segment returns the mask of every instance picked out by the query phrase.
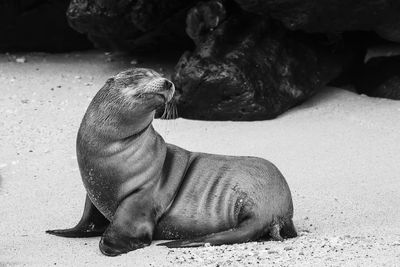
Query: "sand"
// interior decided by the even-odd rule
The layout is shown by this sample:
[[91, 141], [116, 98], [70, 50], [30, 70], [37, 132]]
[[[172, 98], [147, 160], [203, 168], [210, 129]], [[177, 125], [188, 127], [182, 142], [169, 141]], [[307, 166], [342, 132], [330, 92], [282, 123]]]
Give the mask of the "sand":
[[[257, 242], [228, 246], [172, 250], [155, 245], [113, 258], [103, 256], [98, 249], [99, 238], [67, 239], [44, 234], [46, 229], [73, 227], [81, 217], [85, 193], [80, 177], [75, 154], [75, 138], [80, 121], [91, 99], [109, 76], [130, 66], [131, 59], [94, 52], [81, 54], [75, 53], [58, 55], [32, 54], [25, 55], [25, 62], [9, 55], [0, 55], [0, 177], [0, 266], [16, 265], [39, 266], [219, 266], [400, 266], [400, 101], [371, 98], [337, 88], [327, 88], [312, 99], [274, 120], [254, 122], [209, 122], [180, 119], [172, 121], [155, 120], [154, 126], [167, 141], [190, 150], [233, 155], [248, 155], [266, 158], [278, 166], [286, 178], [292, 191], [295, 209], [294, 221], [300, 237], [280, 242]], [[157, 71], [161, 67], [171, 70], [172, 63], [150, 59], [138, 65], [153, 66]]]

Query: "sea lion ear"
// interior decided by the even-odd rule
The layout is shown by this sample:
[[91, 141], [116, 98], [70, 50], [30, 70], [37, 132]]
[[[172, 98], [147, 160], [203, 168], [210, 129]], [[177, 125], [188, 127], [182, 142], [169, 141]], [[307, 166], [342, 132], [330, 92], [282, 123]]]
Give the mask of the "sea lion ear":
[[113, 83], [114, 83], [115, 79], [116, 78], [112, 77], [106, 80], [106, 84], [109, 85]]

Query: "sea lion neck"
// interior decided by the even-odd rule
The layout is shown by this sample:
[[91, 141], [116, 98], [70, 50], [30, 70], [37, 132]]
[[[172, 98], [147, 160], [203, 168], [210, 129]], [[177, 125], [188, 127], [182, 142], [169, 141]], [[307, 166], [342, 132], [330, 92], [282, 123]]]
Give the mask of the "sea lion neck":
[[92, 109], [91, 111], [86, 113], [83, 119], [78, 132], [77, 147], [84, 150], [88, 153], [93, 152], [97, 153], [100, 151], [105, 152], [110, 150], [114, 153], [122, 149], [124, 145], [130, 143], [136, 139], [140, 139], [140, 137], [151, 125], [154, 115], [154, 111], [140, 116], [133, 116], [129, 118], [125, 118], [118, 114], [109, 113], [106, 111], [101, 112], [96, 109]]

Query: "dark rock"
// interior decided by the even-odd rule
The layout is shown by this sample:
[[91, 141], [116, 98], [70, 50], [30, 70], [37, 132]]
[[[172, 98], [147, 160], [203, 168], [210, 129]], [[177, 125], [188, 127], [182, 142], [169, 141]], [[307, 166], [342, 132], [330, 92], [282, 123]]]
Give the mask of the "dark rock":
[[400, 100], [400, 56], [394, 56], [392, 57], [378, 57], [370, 59], [365, 65], [357, 78], [356, 77], [355, 85], [358, 92], [374, 97], [378, 97], [391, 99]]
[[339, 76], [329, 83], [329, 85], [337, 87], [341, 87], [353, 84], [354, 82], [354, 78], [358, 76], [360, 72], [363, 68], [365, 63], [365, 59], [369, 47], [374, 46], [386, 45], [391, 42], [381, 39], [377, 34], [373, 32], [359, 31], [355, 31], [351, 32], [345, 32], [342, 34], [338, 35], [334, 42], [333, 48], [339, 50], [344, 54], [343, 60], [344, 59], [342, 72]]
[[[112, 46], [113, 40], [124, 39], [130, 38], [140, 31], [132, 25], [129, 15], [129, 11], [130, 1], [114, 1], [76, 0], [72, 0], [67, 11], [67, 16], [70, 24], [73, 28], [82, 33], [88, 33], [89, 38], [99, 39], [104, 38], [103, 42], [108, 42], [107, 39], [110, 39], [110, 46]], [[99, 45], [103, 45], [101, 41]]]
[[0, 51], [35, 51], [58, 52], [87, 49], [93, 47], [84, 35], [78, 33], [69, 26], [65, 14], [70, 0], [4, 0], [0, 2]]
[[198, 45], [205, 41], [204, 38], [207, 38], [209, 32], [214, 30], [220, 23], [226, 19], [226, 4], [222, 1], [212, 1], [207, 3], [201, 2], [187, 14], [186, 23], [186, 31], [189, 37]]
[[[219, 7], [222, 1], [212, 1], [207, 3], [200, 3], [188, 13], [188, 31], [197, 44], [197, 48], [193, 53], [187, 52], [182, 56], [176, 67], [176, 72], [173, 78], [177, 88], [176, 97], [179, 115], [186, 118], [212, 120], [246, 120], [271, 119], [312, 96], [332, 79], [337, 76], [341, 69], [338, 58], [317, 45], [303, 34], [286, 31], [283, 27], [270, 23], [255, 15], [238, 12], [227, 16], [227, 12]], [[203, 5], [210, 5], [214, 18], [202, 10], [208, 9]], [[207, 30], [207, 25], [213, 26]], [[216, 27], [215, 21], [220, 22]]]
[[346, 31], [363, 30], [369, 30], [374, 31], [384, 38], [393, 41], [400, 42], [400, 1], [396, 0], [370, 0], [366, 1], [352, 0], [287, 0], [283, 1], [271, 0], [235, 0], [244, 10], [255, 13], [265, 15], [283, 22], [286, 27], [293, 30], [300, 29], [310, 32], [329, 32], [334, 33]]
[[145, 32], [153, 29], [159, 26], [167, 20], [174, 14], [182, 10], [186, 10], [194, 5], [198, 0], [189, 0], [185, 1], [179, 0], [137, 0], [131, 8], [131, 19], [134, 25], [142, 31]]
[[72, 27], [82, 33], [86, 33], [89, 37], [97, 46], [111, 49], [126, 50], [138, 50], [136, 49], [149, 50], [164, 47], [188, 46], [191, 42], [185, 33], [185, 24], [186, 12], [197, 0], [182, 1], [174, 0], [121, 0], [117, 1], [113, 0], [72, 0], [67, 12], [68, 18]]

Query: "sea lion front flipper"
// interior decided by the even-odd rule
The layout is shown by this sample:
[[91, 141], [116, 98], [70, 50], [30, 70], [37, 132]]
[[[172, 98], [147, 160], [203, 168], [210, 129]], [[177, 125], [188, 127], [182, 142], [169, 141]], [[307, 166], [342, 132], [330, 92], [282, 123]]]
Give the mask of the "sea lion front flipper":
[[231, 229], [226, 231], [210, 234], [203, 237], [196, 238], [188, 240], [178, 240], [157, 244], [159, 246], [165, 246], [169, 248], [199, 247], [208, 244], [214, 246], [241, 243], [247, 242], [258, 239], [264, 232], [263, 228], [260, 228], [260, 224], [257, 224], [248, 222], [244, 222], [237, 228]]
[[101, 236], [109, 224], [109, 222], [98, 210], [92, 203], [88, 196], [86, 195], [85, 205], [83, 214], [81, 219], [75, 227], [67, 229], [47, 230], [46, 233], [58, 236], [75, 238], [76, 237], [88, 237]]
[[103, 234], [99, 244], [99, 247], [102, 253], [107, 256], [115, 256], [150, 245], [152, 241], [152, 238], [155, 226], [155, 214], [154, 209], [149, 209], [153, 200], [151, 197], [146, 197], [152, 194], [143, 193], [140, 197], [133, 194], [122, 201], [118, 207], [113, 217], [112, 221]]

